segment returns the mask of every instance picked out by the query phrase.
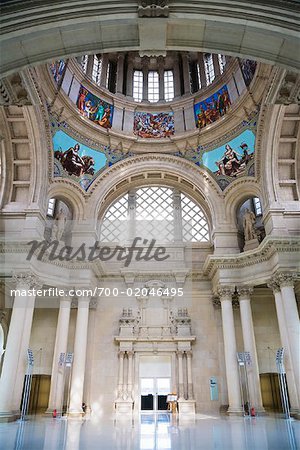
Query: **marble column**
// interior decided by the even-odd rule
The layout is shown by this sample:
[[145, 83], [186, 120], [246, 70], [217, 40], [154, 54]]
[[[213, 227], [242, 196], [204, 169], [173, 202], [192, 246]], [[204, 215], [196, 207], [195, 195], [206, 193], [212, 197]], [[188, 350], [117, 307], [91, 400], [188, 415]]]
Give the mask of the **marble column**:
[[214, 70], [216, 78], [217, 77], [219, 77], [221, 75], [219, 62], [218, 58], [218, 54], [212, 54]]
[[228, 414], [232, 414], [243, 415], [243, 410], [241, 400], [240, 383], [238, 370], [237, 357], [236, 337], [235, 335], [234, 320], [232, 302], [232, 296], [234, 292], [234, 288], [230, 286], [219, 286], [218, 292], [221, 304], [222, 321], [224, 344], [224, 350], [228, 396], [229, 405]]
[[200, 77], [201, 89], [205, 88], [207, 85], [205, 72], [205, 68], [203, 54], [201, 51], [199, 54], [198, 52], [198, 57], [199, 71]]
[[92, 79], [93, 68], [94, 64], [94, 55], [88, 55], [87, 63], [86, 74], [88, 77]]
[[158, 61], [158, 65], [159, 83], [159, 101], [163, 101], [165, 100], [164, 83], [164, 61], [162, 57], [159, 57]]
[[251, 406], [254, 406], [256, 411], [260, 412], [264, 412], [261, 393], [259, 371], [258, 362], [255, 339], [252, 315], [250, 300], [251, 293], [254, 292], [252, 288], [245, 286], [238, 287], [241, 320], [244, 347], [244, 351], [249, 352], [251, 357], [251, 364], [247, 367], [250, 401]]
[[130, 97], [134, 96], [133, 95], [133, 60], [131, 56], [129, 54], [127, 62], [127, 70], [126, 89], [126, 95]]
[[123, 94], [123, 90], [124, 72], [124, 55], [125, 54], [122, 53], [118, 54], [117, 65], [117, 74], [116, 89], [116, 93], [119, 94]]
[[189, 94], [191, 93], [190, 82], [189, 63], [188, 57], [188, 53], [184, 52], [183, 54], [182, 52], [182, 66], [183, 74], [184, 90], [184, 94]]
[[296, 300], [294, 289], [294, 281], [297, 274], [287, 273], [279, 273], [277, 276], [278, 283], [281, 289], [282, 303], [287, 326], [287, 329], [289, 342], [291, 358], [295, 379], [296, 385], [298, 388], [298, 398], [300, 401], [300, 328], [299, 317]]
[[184, 389], [183, 370], [183, 352], [181, 351], [177, 351], [178, 363], [178, 383], [179, 387], [178, 392], [178, 400], [183, 400], [184, 398]]
[[102, 53], [102, 63], [100, 81], [100, 86], [107, 88], [107, 74], [109, 61], [108, 59], [108, 55], [104, 53], [103, 55]]
[[148, 58], [146, 58], [144, 57], [142, 61], [143, 82], [143, 95], [142, 100], [144, 101], [148, 101]]
[[[15, 275], [14, 280], [16, 283], [16, 290], [6, 345], [0, 382], [0, 421], [7, 421], [14, 420], [16, 411], [19, 407], [21, 400], [22, 390], [27, 364], [27, 351], [29, 344], [34, 309], [35, 297], [30, 290], [38, 284], [38, 279], [33, 275], [29, 273]], [[18, 393], [18, 404], [15, 408], [15, 388]]]
[[132, 398], [133, 377], [133, 352], [131, 351], [127, 351], [128, 361], [128, 368], [127, 387], [127, 391], [128, 399], [131, 400]]
[[190, 400], [194, 398], [193, 388], [192, 371], [192, 351], [188, 351], [186, 352], [187, 360], [187, 376], [188, 394], [188, 399]]
[[55, 345], [53, 359], [51, 377], [51, 382], [49, 399], [47, 413], [52, 413], [55, 408], [59, 412], [61, 412], [63, 398], [64, 384], [64, 361], [62, 366], [59, 365], [60, 357], [62, 353], [66, 356], [67, 350], [68, 336], [70, 315], [72, 298], [70, 297], [62, 297], [60, 303], [56, 333]]
[[118, 386], [118, 399], [123, 399], [124, 389], [124, 360], [125, 352], [123, 351], [119, 351], [119, 367]]
[[180, 73], [178, 60], [179, 56], [178, 53], [175, 58], [173, 69], [174, 79], [174, 92], [175, 98], [179, 98], [181, 95], [181, 88]]
[[83, 396], [84, 380], [86, 360], [87, 342], [88, 323], [90, 298], [82, 296], [78, 300], [78, 306], [76, 324], [74, 348], [74, 359], [73, 363], [70, 396], [69, 415], [74, 416], [82, 415], [82, 406]]
[[284, 356], [284, 363], [286, 372], [286, 376], [288, 388], [291, 407], [291, 413], [299, 413], [299, 395], [297, 389], [291, 357], [289, 341], [288, 332], [288, 328], [284, 312], [283, 305], [282, 296], [280, 287], [277, 283], [277, 279], [274, 277], [267, 286], [272, 289], [274, 294], [276, 310], [279, 329], [281, 344], [285, 351]]

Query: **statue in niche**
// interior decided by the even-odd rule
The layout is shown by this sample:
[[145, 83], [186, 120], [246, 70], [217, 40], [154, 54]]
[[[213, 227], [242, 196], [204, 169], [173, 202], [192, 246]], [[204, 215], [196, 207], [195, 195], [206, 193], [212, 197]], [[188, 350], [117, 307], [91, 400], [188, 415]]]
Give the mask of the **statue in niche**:
[[253, 239], [257, 239], [257, 235], [256, 233], [255, 226], [256, 218], [254, 213], [247, 208], [246, 207], [245, 213], [243, 217], [243, 224], [245, 241], [248, 241]]
[[52, 234], [52, 239], [60, 241], [62, 237], [64, 230], [66, 222], [66, 216], [62, 209], [62, 207], [56, 215], [53, 223]]

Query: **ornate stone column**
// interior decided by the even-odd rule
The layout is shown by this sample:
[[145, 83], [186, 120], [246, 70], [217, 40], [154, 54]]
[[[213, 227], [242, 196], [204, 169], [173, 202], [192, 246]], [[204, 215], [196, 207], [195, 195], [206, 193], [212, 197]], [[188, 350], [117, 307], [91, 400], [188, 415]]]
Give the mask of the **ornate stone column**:
[[277, 275], [278, 284], [280, 285], [282, 299], [282, 303], [286, 321], [291, 357], [291, 362], [293, 367], [296, 385], [298, 388], [298, 398], [300, 401], [300, 328], [299, 317], [296, 300], [294, 289], [294, 281], [297, 274], [282, 272]]
[[159, 83], [159, 99], [160, 101], [164, 101], [165, 100], [164, 85], [164, 61], [162, 57], [159, 57], [158, 60], [158, 65]]
[[94, 55], [88, 55], [87, 64], [86, 75], [90, 78], [92, 79], [93, 68], [94, 62]]
[[[13, 276], [16, 283], [16, 291], [8, 334], [0, 382], [0, 421], [10, 421], [16, 418], [15, 413], [19, 408], [21, 401], [22, 390], [27, 362], [27, 351], [29, 344], [35, 300], [35, 295], [31, 295], [30, 289], [36, 288], [39, 282], [37, 278], [31, 273], [23, 273]], [[16, 407], [16, 395], [18, 402]]]
[[74, 348], [74, 360], [73, 364], [71, 385], [70, 394], [70, 399], [69, 414], [75, 416], [82, 415], [82, 407], [83, 393], [85, 369], [86, 360], [87, 340], [89, 309], [90, 297], [80, 297], [78, 300], [78, 307], [76, 324]]
[[143, 80], [143, 96], [142, 100], [144, 101], [148, 101], [148, 58], [144, 57], [142, 60], [142, 64]]
[[132, 399], [132, 395], [133, 379], [133, 352], [131, 351], [127, 351], [128, 361], [128, 368], [127, 387], [127, 391], [128, 399]]
[[175, 98], [177, 98], [181, 96], [181, 90], [180, 73], [178, 59], [179, 58], [179, 54], [176, 54], [173, 68], [174, 78], [174, 92]]
[[267, 286], [272, 289], [274, 294], [276, 310], [281, 342], [281, 344], [285, 351], [285, 365], [287, 382], [291, 407], [291, 413], [299, 414], [299, 395], [297, 389], [291, 357], [287, 325], [286, 321], [283, 307], [282, 296], [280, 287], [277, 283], [277, 278], [273, 277], [271, 281]]
[[182, 54], [182, 64], [183, 74], [184, 90], [184, 94], [190, 94], [191, 91], [190, 86], [190, 80], [189, 67], [188, 54], [189, 53], [185, 52], [183, 53]]
[[184, 390], [183, 371], [183, 351], [177, 351], [178, 363], [178, 387], [179, 385], [178, 394], [178, 400], [183, 400], [184, 398]]
[[123, 94], [123, 89], [124, 71], [124, 55], [125, 54], [122, 53], [118, 54], [117, 65], [117, 74], [116, 89], [116, 93], [121, 94]]
[[199, 71], [200, 77], [201, 89], [202, 89], [207, 86], [205, 71], [204, 61], [203, 54], [201, 51], [199, 54], [198, 52], [198, 57]]
[[187, 375], [188, 393], [188, 399], [191, 400], [194, 398], [193, 388], [192, 373], [192, 351], [188, 351], [186, 352], [187, 360]]
[[235, 414], [240, 415], [244, 412], [241, 403], [240, 384], [237, 361], [237, 351], [232, 302], [232, 296], [234, 292], [234, 288], [230, 286], [219, 286], [218, 292], [221, 304], [222, 320], [224, 344], [224, 349], [228, 398], [229, 403], [228, 414]]
[[133, 60], [131, 55], [128, 55], [127, 64], [127, 70], [126, 89], [126, 94], [127, 96], [132, 97], [133, 95]]
[[252, 287], [242, 286], [238, 288], [242, 330], [244, 346], [244, 351], [250, 352], [251, 360], [251, 364], [247, 368], [249, 387], [250, 403], [259, 412], [264, 412], [261, 393], [260, 384], [259, 371], [256, 347], [253, 323], [250, 301], [250, 296], [253, 291]]
[[67, 349], [68, 336], [70, 315], [72, 298], [70, 297], [64, 297], [60, 300], [60, 304], [58, 318], [56, 333], [55, 345], [53, 359], [51, 377], [51, 382], [48, 406], [47, 413], [52, 413], [55, 408], [59, 413], [61, 411], [64, 387], [64, 363], [61, 367], [59, 364], [61, 353], [66, 355]]
[[219, 77], [221, 75], [219, 63], [218, 56], [218, 54], [212, 54], [214, 70], [216, 78], [217, 77]]
[[107, 88], [106, 81], [107, 81], [107, 77], [108, 63], [109, 63], [108, 59], [108, 55], [104, 53], [103, 55], [102, 53], [102, 63], [100, 81], [100, 86]]
[[123, 399], [124, 389], [124, 360], [125, 352], [123, 351], [119, 351], [119, 367], [118, 386], [118, 399]]

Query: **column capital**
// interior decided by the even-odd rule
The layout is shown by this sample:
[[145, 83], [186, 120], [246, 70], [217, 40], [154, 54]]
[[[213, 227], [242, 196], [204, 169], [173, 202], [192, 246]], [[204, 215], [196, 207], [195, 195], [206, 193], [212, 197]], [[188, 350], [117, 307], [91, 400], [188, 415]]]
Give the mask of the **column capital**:
[[118, 356], [121, 358], [124, 358], [125, 354], [125, 351], [121, 350], [118, 352]]
[[220, 299], [218, 295], [213, 295], [211, 299], [212, 303], [215, 308], [220, 308], [221, 306], [221, 304]]
[[277, 272], [275, 275], [275, 279], [277, 283], [278, 283], [280, 287], [286, 287], [290, 286], [293, 287], [294, 285], [294, 281], [296, 280], [297, 276], [297, 274], [292, 272]]
[[192, 350], [187, 350], [186, 352], [187, 358], [191, 358], [192, 356]]
[[42, 282], [35, 274], [29, 271], [27, 272], [15, 272], [12, 277], [13, 282], [17, 284], [17, 286], [22, 286], [24, 289], [37, 288], [41, 287], [43, 283]]
[[224, 300], [232, 300], [232, 295], [233, 295], [235, 291], [235, 287], [234, 286], [226, 285], [219, 285], [217, 289], [218, 294], [221, 302]]
[[280, 286], [274, 276], [267, 284], [267, 285], [271, 290], [272, 288], [273, 293], [274, 293], [280, 292]]
[[184, 353], [184, 351], [182, 350], [177, 350], [176, 353], [178, 357], [182, 358]]
[[239, 296], [239, 299], [240, 301], [242, 297], [243, 301], [245, 299], [250, 300], [250, 297], [253, 292], [253, 287], [251, 286], [237, 286], [237, 292]]
[[134, 351], [127, 351], [127, 356], [129, 357], [133, 357], [134, 353]]

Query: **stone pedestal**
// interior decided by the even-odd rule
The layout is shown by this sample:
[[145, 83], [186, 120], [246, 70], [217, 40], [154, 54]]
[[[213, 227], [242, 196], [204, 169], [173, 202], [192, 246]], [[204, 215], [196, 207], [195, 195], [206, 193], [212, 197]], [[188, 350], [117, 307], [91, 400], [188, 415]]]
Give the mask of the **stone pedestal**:
[[182, 414], [187, 415], [195, 415], [195, 400], [189, 400], [179, 399], [178, 402], [178, 406], [179, 414], [182, 415]]
[[259, 242], [257, 238], [255, 238], [250, 240], [249, 240], [245, 242], [244, 249], [244, 251], [247, 251], [252, 250], [258, 247], [259, 246]]
[[131, 400], [116, 400], [115, 404], [116, 408], [116, 413], [125, 415], [132, 414], [133, 410], [133, 401]]

